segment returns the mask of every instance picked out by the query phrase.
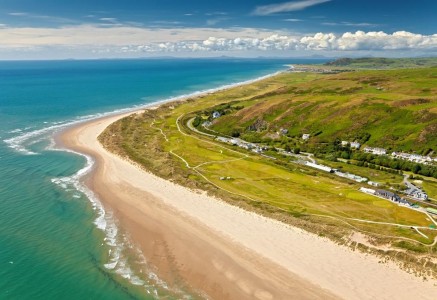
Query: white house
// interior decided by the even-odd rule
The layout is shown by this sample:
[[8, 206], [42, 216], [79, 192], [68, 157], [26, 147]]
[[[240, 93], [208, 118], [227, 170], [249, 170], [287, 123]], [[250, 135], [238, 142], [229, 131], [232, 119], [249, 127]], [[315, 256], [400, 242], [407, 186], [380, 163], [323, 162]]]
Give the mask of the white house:
[[370, 153], [377, 155], [386, 155], [387, 153], [386, 149], [382, 148], [375, 148], [369, 147], [365, 147], [364, 150], [365, 152]]
[[357, 142], [342, 141], [341, 143], [343, 147], [348, 145], [349, 143], [350, 145], [351, 148], [359, 149], [361, 146], [361, 144]]
[[303, 140], [308, 140], [310, 138], [310, 134], [303, 134], [302, 137]]
[[351, 148], [359, 149], [361, 146], [361, 144], [357, 142], [351, 142], [350, 145]]
[[217, 118], [221, 116], [221, 115], [218, 111], [214, 111], [212, 115], [213, 118]]

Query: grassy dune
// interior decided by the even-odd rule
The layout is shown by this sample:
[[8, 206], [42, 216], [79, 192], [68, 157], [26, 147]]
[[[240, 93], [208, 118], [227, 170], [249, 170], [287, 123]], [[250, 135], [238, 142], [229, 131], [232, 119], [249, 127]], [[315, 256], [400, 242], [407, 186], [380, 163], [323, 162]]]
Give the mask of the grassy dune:
[[[323, 139], [352, 134], [350, 127], [361, 126], [372, 134], [369, 144], [379, 143], [388, 134], [400, 134], [395, 146], [405, 149], [412, 147], [423, 148], [435, 143], [435, 131], [428, 135], [419, 133], [436, 123], [436, 118], [417, 123], [415, 111], [426, 110], [433, 115], [436, 106], [435, 85], [430, 85], [437, 73], [437, 69], [428, 69], [424, 71], [390, 71], [384, 77], [394, 77], [391, 81], [379, 79], [377, 85], [372, 84], [376, 78], [381, 78], [382, 74], [370, 71], [328, 75], [305, 73], [287, 73], [263, 81], [185, 101], [163, 105], [155, 110], [148, 110], [144, 114], [127, 117], [111, 125], [99, 138], [105, 147], [142, 165], [147, 170], [157, 175], [194, 189], [200, 189], [231, 203], [278, 219], [346, 244], [355, 243], [349, 237], [354, 230], [366, 233], [375, 245], [388, 244], [391, 251], [373, 250], [406, 262], [418, 269], [422, 268], [424, 257], [436, 257], [437, 249], [433, 242], [437, 232], [425, 228], [432, 224], [425, 214], [398, 206], [388, 201], [358, 192], [359, 184], [291, 163], [280, 163], [232, 146], [226, 145], [192, 131], [186, 125], [188, 120], [193, 118], [198, 113], [224, 103], [243, 107], [230, 114], [219, 118], [213, 126], [214, 130], [227, 133], [230, 128], [244, 129], [260, 117], [268, 123], [267, 133], [285, 127], [290, 129], [291, 134], [299, 134], [304, 130], [323, 130], [318, 139]], [[407, 112], [408, 120], [385, 115], [388, 109], [396, 115]], [[428, 102], [409, 104], [412, 98], [426, 98]], [[418, 225], [427, 238], [409, 227]], [[373, 170], [375, 177], [390, 176]], [[384, 86], [385, 91], [376, 90], [375, 86]], [[356, 122], [367, 117], [370, 121]], [[410, 82], [414, 72], [416, 80]], [[419, 143], [419, 135], [424, 137]], [[408, 122], [407, 130], [403, 125]], [[401, 247], [401, 252], [394, 254]]]

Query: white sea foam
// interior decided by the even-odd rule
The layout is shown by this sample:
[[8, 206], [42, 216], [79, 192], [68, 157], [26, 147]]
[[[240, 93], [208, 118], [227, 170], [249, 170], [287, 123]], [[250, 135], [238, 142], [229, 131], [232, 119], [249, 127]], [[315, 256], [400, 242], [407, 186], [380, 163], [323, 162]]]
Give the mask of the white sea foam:
[[[105, 235], [104, 242], [109, 248], [108, 253], [108, 262], [104, 264], [105, 268], [114, 272], [135, 285], [143, 286], [146, 291], [158, 297], [158, 293], [155, 287], [156, 285], [163, 289], [170, 291], [167, 284], [163, 281], [154, 273], [147, 271], [148, 276], [144, 280], [134, 272], [130, 265], [128, 258], [123, 253], [129, 250], [133, 250], [138, 259], [135, 264], [143, 266], [147, 269], [147, 263], [140, 250], [135, 248], [131, 242], [129, 237], [125, 234], [120, 233], [115, 219], [111, 210], [105, 210], [103, 206], [95, 194], [82, 183], [81, 178], [91, 171], [95, 161], [89, 156], [66, 149], [56, 149], [76, 154], [86, 158], [86, 165], [72, 176], [56, 178], [52, 178], [52, 182], [67, 191], [70, 191], [72, 186], [76, 190], [84, 194], [90, 201], [94, 210], [96, 211], [97, 216], [94, 222], [97, 228], [103, 231]], [[81, 198], [75, 192], [72, 198]], [[172, 290], [174, 294], [183, 292]]]
[[[249, 80], [221, 86], [220, 87], [197, 91], [189, 94], [185, 94], [168, 98], [163, 100], [151, 103], [135, 105], [130, 107], [103, 113], [92, 114], [78, 117], [72, 120], [68, 120], [63, 122], [53, 122], [52, 125], [35, 130], [27, 132], [30, 127], [14, 133], [22, 133], [20, 135], [3, 140], [10, 148], [25, 155], [32, 155], [39, 154], [27, 148], [27, 147], [33, 144], [31, 141], [37, 139], [38, 143], [41, 138], [46, 139], [52, 137], [53, 133], [66, 128], [83, 122], [108, 116], [131, 112], [138, 110], [165, 103], [199, 96], [212, 93], [230, 88], [252, 83], [280, 74], [285, 71], [281, 71]], [[53, 149], [54, 144], [52, 143], [47, 149]], [[44, 122], [44, 124], [48, 124], [48, 122]]]
[[8, 133], [13, 133], [11, 134], [15, 133], [18, 133], [24, 131], [21, 129], [15, 129], [7, 132]]
[[[155, 285], [170, 292], [169, 286], [147, 267], [147, 262], [141, 251], [132, 244], [127, 234], [121, 234], [118, 229], [117, 224], [110, 210], [105, 210], [103, 206], [94, 193], [90, 190], [81, 182], [81, 178], [90, 172], [94, 164], [94, 160], [88, 156], [71, 150], [56, 148], [53, 137], [53, 133], [67, 127], [90, 120], [112, 115], [133, 111], [165, 103], [203, 95], [238, 86], [255, 82], [278, 74], [282, 72], [275, 73], [254, 79], [233, 84], [225, 85], [217, 88], [194, 92], [194, 93], [169, 98], [164, 100], [105, 113], [100, 113], [92, 115], [82, 116], [74, 120], [55, 124], [45, 128], [25, 133], [5, 141], [10, 147], [24, 154], [35, 154], [25, 146], [31, 144], [30, 140], [43, 136], [47, 137], [52, 136], [48, 150], [64, 151], [76, 154], [85, 157], [86, 163], [84, 167], [72, 176], [57, 178], [53, 178], [51, 181], [67, 191], [71, 185], [77, 190], [82, 193], [88, 198], [97, 214], [94, 223], [98, 229], [102, 230], [105, 234], [104, 240], [109, 248], [108, 254], [109, 260], [104, 267], [115, 272], [135, 285], [142, 285], [148, 292], [158, 299], [159, 295]], [[146, 267], [148, 277], [143, 279], [134, 273], [130, 266], [129, 261], [123, 254], [127, 249], [136, 252], [136, 257], [140, 260], [135, 263]], [[191, 299], [191, 297], [182, 291], [173, 289], [170, 291], [184, 299]], [[77, 194], [73, 194], [72, 198], [81, 198]]]

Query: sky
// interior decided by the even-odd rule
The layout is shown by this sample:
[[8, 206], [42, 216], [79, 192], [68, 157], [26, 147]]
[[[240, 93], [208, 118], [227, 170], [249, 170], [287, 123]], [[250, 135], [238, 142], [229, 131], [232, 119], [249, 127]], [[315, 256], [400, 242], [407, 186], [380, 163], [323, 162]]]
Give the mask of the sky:
[[222, 0], [218, 1], [194, 0], [0, 0], [0, 60], [15, 59], [109, 58], [119, 57], [124, 58], [165, 56], [188, 57], [233, 56], [238, 57], [316, 57], [321, 56], [332, 57], [379, 56], [396, 57], [437, 55], [437, 0], [296, 0], [292, 1], [270, 0]]

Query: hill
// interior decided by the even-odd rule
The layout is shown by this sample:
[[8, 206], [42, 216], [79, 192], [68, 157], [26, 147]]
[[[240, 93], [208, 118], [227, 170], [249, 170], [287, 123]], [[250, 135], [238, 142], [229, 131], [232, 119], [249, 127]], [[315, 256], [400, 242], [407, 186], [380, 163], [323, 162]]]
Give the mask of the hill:
[[[274, 145], [279, 143], [283, 145], [288, 143], [292, 147], [311, 148], [311, 152], [317, 152], [317, 149], [336, 140], [356, 141], [369, 146], [385, 148], [394, 151], [405, 151], [426, 154], [437, 149], [437, 67], [428, 68], [393, 70], [365, 70], [336, 74], [288, 73], [266, 83], [262, 88], [261, 95], [246, 98], [234, 102], [225, 109], [219, 105], [210, 109], [222, 111], [223, 116], [214, 120], [210, 128], [214, 131], [231, 136], [240, 136], [244, 139], [255, 142], [268, 142]], [[311, 138], [302, 144], [301, 134], [310, 134]], [[282, 130], [284, 134], [278, 134]]]
[[429, 67], [433, 66], [437, 66], [437, 57], [431, 57], [429, 58], [358, 58], [354, 59], [350, 58], [340, 58], [330, 62], [325, 63], [326, 66], [331, 66], [355, 68], [374, 69], [383, 69], [406, 68]]

